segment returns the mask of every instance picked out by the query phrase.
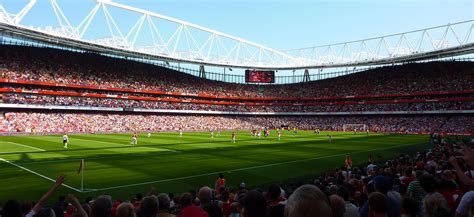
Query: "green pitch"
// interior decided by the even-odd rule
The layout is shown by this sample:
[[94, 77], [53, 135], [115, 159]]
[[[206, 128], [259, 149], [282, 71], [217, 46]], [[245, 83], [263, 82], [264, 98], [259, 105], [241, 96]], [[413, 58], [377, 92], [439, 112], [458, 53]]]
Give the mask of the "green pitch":
[[[69, 149], [63, 149], [62, 135], [36, 136], [18, 136], [0, 137], [0, 203], [11, 198], [22, 200], [37, 200], [47, 190], [58, 175], [64, 173], [68, 174], [66, 185], [61, 188], [58, 194], [73, 193], [81, 198], [103, 194], [110, 194], [115, 197], [128, 199], [138, 192], [146, 193], [151, 186], [155, 186], [158, 192], [171, 192], [180, 193], [206, 185], [213, 186], [219, 172], [224, 172], [228, 185], [235, 186], [243, 180], [250, 187], [291, 180], [296, 178], [314, 175], [325, 170], [331, 170], [343, 165], [346, 153], [352, 155], [355, 166], [366, 163], [368, 154], [372, 154], [375, 160], [381, 161], [390, 158], [399, 153], [428, 148], [428, 135], [389, 135], [360, 133], [356, 136], [351, 133], [321, 132], [321, 136], [309, 131], [300, 131], [296, 137], [289, 131], [283, 131], [281, 141], [277, 140], [276, 132], [272, 130], [270, 137], [258, 139], [250, 136], [248, 131], [237, 132], [237, 143], [231, 143], [231, 132], [224, 132], [211, 138], [210, 132], [184, 133], [181, 138], [178, 133], [152, 133], [149, 139], [146, 134], [138, 134], [138, 145], [130, 146], [131, 134], [85, 135], [69, 135]], [[84, 176], [84, 185], [81, 190], [81, 174], [77, 173], [81, 159], [85, 159]], [[327, 133], [333, 136], [332, 144], [328, 140]]]

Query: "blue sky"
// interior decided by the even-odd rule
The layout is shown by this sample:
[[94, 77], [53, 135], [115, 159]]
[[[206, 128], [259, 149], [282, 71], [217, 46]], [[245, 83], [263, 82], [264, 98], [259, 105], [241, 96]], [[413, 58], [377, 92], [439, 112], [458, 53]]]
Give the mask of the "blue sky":
[[[466, 20], [474, 19], [474, 1], [466, 0], [326, 0], [319, 1], [315, 0], [183, 0], [113, 0], [117, 2], [153, 11], [161, 14], [180, 19], [243, 38], [280, 50], [332, 43], [365, 38], [412, 30]], [[66, 14], [71, 18], [71, 22], [77, 24], [93, 6], [93, 0], [58, 0], [59, 4]], [[48, 0], [38, 0], [37, 6], [24, 19], [25, 23], [41, 24], [47, 23], [52, 15]], [[15, 12], [28, 1], [26, 0], [0, 0], [1, 4], [10, 12]], [[124, 21], [132, 24], [134, 21]]]
[[[147, 10], [200, 25], [258, 43], [278, 50], [282, 50], [349, 41], [402, 32], [474, 19], [474, 1], [470, 0], [112, 0], [116, 2]], [[56, 0], [75, 27], [94, 6], [94, 0]], [[28, 15], [24, 17], [23, 24], [36, 26], [55, 25], [51, 23], [55, 18], [48, 0], [37, 0], [38, 2]], [[0, 2], [9, 12], [17, 13], [29, 0], [0, 0]], [[112, 14], [118, 22], [131, 28], [138, 17], [131, 19], [123, 19], [124, 15], [110, 10]], [[93, 24], [90, 31], [85, 35], [94, 37], [107, 30], [104, 26], [94, 28]], [[211, 69], [211, 71], [219, 71], [223, 69]], [[173, 30], [167, 33], [172, 34]]]

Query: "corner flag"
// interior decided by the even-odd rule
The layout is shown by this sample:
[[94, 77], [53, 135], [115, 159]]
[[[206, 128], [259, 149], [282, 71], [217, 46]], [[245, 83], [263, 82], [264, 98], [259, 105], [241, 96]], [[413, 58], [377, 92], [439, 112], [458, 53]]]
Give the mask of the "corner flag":
[[81, 159], [79, 168], [77, 173], [79, 174], [83, 172], [84, 168], [84, 159]]

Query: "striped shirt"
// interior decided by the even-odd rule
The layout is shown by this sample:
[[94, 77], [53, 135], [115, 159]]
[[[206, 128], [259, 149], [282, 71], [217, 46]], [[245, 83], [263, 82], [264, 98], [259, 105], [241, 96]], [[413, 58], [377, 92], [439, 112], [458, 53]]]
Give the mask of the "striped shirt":
[[409, 183], [407, 190], [407, 196], [412, 198], [414, 199], [421, 204], [423, 198], [425, 194], [425, 193], [421, 186], [419, 181], [417, 180]]

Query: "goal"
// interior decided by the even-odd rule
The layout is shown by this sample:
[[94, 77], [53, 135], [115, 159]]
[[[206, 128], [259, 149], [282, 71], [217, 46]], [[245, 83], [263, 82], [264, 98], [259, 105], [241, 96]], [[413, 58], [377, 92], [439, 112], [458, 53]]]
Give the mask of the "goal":
[[366, 124], [344, 124], [343, 127], [343, 131], [345, 132], [349, 132], [354, 131], [355, 128], [358, 132], [363, 132], [367, 130], [368, 129]]

